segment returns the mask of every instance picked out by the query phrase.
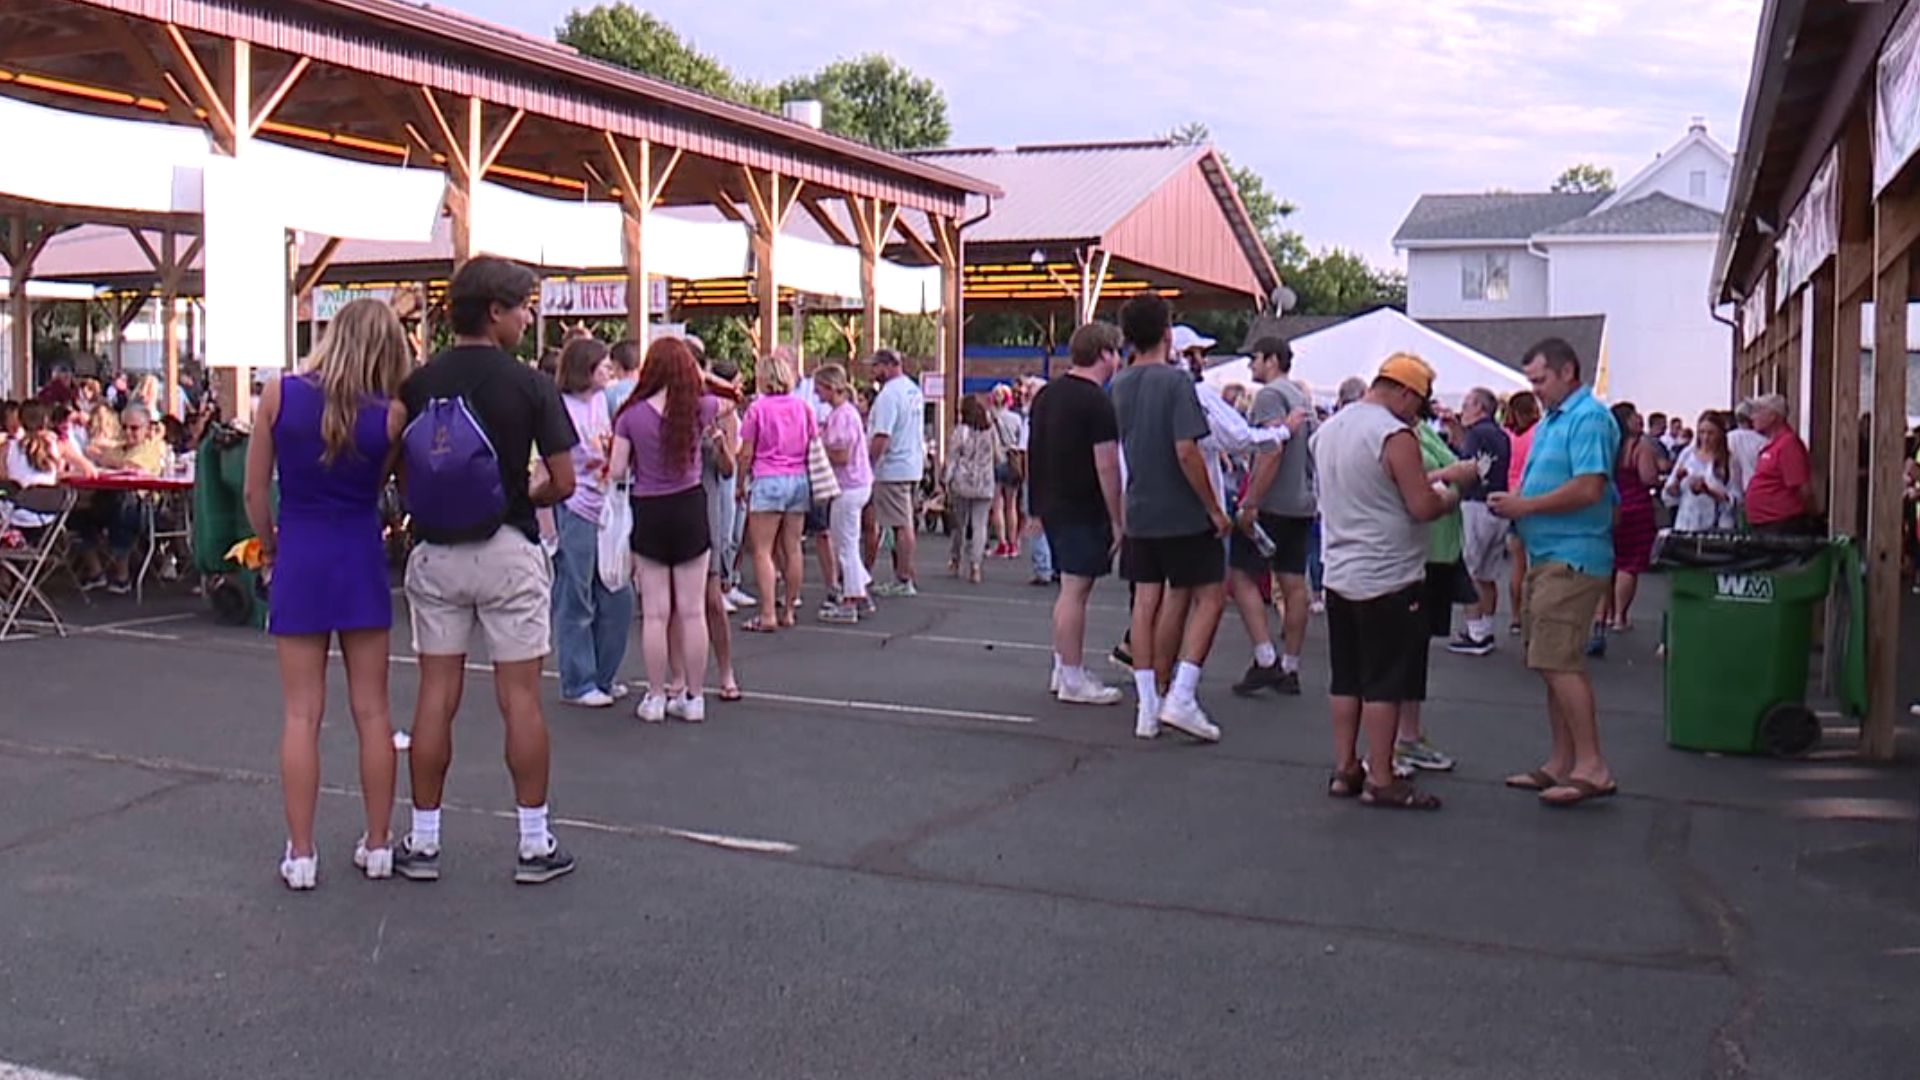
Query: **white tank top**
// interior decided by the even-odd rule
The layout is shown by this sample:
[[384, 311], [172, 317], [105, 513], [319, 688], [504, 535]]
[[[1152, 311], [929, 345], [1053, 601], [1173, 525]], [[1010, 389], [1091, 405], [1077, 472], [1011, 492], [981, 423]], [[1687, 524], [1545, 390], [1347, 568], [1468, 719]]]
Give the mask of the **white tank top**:
[[[13, 483], [22, 487], [50, 487], [58, 484], [57, 461], [54, 469], [40, 470], [34, 469], [27, 458], [22, 440], [17, 439], [8, 441], [6, 457], [6, 477]], [[10, 522], [15, 528], [37, 528], [52, 523], [51, 516], [14, 508], [12, 512]]]
[[1312, 436], [1313, 459], [1317, 469], [1322, 523], [1324, 584], [1346, 600], [1363, 601], [1381, 597], [1423, 580], [1428, 546], [1427, 527], [1410, 516], [1399, 488], [1383, 465], [1383, 448], [1389, 436], [1409, 431], [1408, 425], [1385, 408], [1362, 400], [1339, 411]]

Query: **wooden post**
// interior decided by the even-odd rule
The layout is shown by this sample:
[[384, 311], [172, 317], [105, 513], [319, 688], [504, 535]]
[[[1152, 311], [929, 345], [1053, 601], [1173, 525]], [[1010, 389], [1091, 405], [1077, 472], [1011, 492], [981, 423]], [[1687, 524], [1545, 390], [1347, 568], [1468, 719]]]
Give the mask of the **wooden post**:
[[[179, 287], [177, 235], [169, 229], [161, 236], [160, 285], [160, 307], [164, 377], [162, 411], [170, 413], [178, 391], [180, 351], [176, 328], [178, 292]], [[228, 416], [238, 416], [236, 412], [229, 412]]]
[[1901, 616], [1902, 505], [1905, 475], [1904, 435], [1907, 370], [1907, 309], [1912, 293], [1913, 264], [1911, 238], [1920, 219], [1920, 197], [1911, 191], [1887, 190], [1876, 204], [1875, 239], [1876, 250], [1875, 325], [1869, 496], [1866, 557], [1867, 637], [1867, 712], [1862, 729], [1861, 755], [1874, 760], [1891, 760], [1895, 747]]
[[603, 132], [608, 155], [619, 183], [619, 200], [622, 212], [622, 246], [626, 281], [627, 337], [640, 343], [643, 353], [648, 340], [651, 318], [649, 277], [646, 267], [644, 242], [646, 218], [658, 201], [681, 158], [682, 151], [676, 148], [664, 157], [655, 155], [651, 140], [642, 139], [626, 144], [611, 132]]
[[956, 420], [964, 382], [964, 252], [959, 224], [954, 218], [929, 215], [929, 223], [942, 272], [942, 304], [940, 366], [944, 380], [943, 393], [936, 425], [940, 443], [939, 460], [945, 461], [945, 436]]
[[12, 376], [13, 392], [20, 400], [28, 400], [34, 392], [32, 353], [32, 315], [29, 287], [35, 262], [53, 233], [51, 226], [37, 227], [23, 215], [15, 215], [10, 219], [7, 243], [3, 252], [9, 264], [10, 274]]
[[862, 326], [859, 347], [862, 358], [872, 356], [881, 346], [881, 310], [875, 284], [877, 264], [889, 236], [893, 232], [898, 213], [897, 205], [879, 199], [858, 196], [848, 199], [855, 225], [856, 238], [861, 251], [861, 280], [863, 303]]
[[1834, 429], [1839, 418], [1834, 411], [1834, 322], [1837, 308], [1834, 300], [1835, 272], [1830, 262], [1814, 274], [1806, 300], [1810, 309], [1805, 319], [1805, 333], [1810, 356], [1810, 388], [1812, 399], [1808, 404], [1808, 423], [1805, 431], [1810, 451], [1814, 477], [1828, 477], [1827, 490], [1823, 492], [1822, 506], [1830, 507], [1835, 470], [1833, 466]]
[[802, 181], [769, 170], [763, 171], [750, 166], [741, 166], [740, 170], [745, 183], [751, 214], [758, 295], [759, 339], [757, 343], [761, 355], [771, 354], [779, 345], [779, 296], [775, 266], [777, 239], [802, 190]]
[[1863, 300], [1867, 298], [1873, 279], [1873, 219], [1869, 133], [1864, 123], [1851, 124], [1841, 144], [1838, 171], [1839, 218], [1832, 290], [1832, 428], [1829, 460], [1831, 472], [1828, 507], [1830, 527], [1835, 534], [1864, 539], [1857, 481], [1860, 433]]

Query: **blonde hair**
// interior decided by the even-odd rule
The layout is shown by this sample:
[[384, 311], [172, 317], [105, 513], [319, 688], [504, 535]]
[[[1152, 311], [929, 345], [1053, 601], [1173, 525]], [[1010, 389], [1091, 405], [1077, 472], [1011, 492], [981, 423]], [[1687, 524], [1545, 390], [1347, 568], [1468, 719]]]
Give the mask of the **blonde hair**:
[[849, 378], [846, 370], [841, 364], [831, 363], [818, 368], [814, 373], [815, 387], [822, 391], [844, 392], [849, 388]]
[[110, 405], [102, 402], [93, 409], [87, 424], [89, 446], [112, 447], [118, 448], [124, 440], [124, 436], [118, 415]]
[[411, 354], [402, 324], [386, 302], [370, 298], [350, 302], [336, 315], [307, 359], [304, 371], [314, 376], [324, 395], [322, 420], [323, 464], [332, 465], [342, 453], [352, 453], [359, 410], [373, 399], [394, 397], [410, 368]]
[[766, 394], [783, 394], [792, 392], [797, 384], [794, 361], [791, 351], [781, 347], [760, 360], [756, 366], [756, 383], [760, 392]]

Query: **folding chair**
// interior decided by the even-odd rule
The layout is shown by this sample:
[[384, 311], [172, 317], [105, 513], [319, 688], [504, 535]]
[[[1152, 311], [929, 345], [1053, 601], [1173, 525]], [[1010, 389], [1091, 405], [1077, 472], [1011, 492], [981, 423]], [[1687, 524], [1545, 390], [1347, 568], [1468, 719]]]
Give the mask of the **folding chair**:
[[50, 522], [38, 530], [38, 536], [21, 547], [0, 547], [0, 568], [7, 576], [0, 583], [6, 587], [0, 594], [0, 605], [5, 607], [0, 621], [0, 640], [10, 638], [29, 602], [45, 613], [59, 636], [65, 637], [67, 632], [58, 612], [44, 591], [45, 583], [64, 565], [68, 521], [77, 499], [77, 492], [67, 487], [15, 487], [4, 497], [15, 509], [44, 515]]

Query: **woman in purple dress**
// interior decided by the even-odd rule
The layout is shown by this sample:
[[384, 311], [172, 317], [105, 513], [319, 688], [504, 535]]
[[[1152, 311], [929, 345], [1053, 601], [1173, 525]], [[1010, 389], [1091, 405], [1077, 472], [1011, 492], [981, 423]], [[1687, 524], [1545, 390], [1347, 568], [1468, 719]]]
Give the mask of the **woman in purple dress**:
[[[269, 591], [268, 630], [276, 640], [285, 702], [280, 765], [289, 837], [279, 872], [289, 889], [306, 890], [316, 885], [318, 859], [314, 831], [319, 784], [319, 736], [324, 709], [329, 645], [337, 633], [348, 677], [349, 704], [358, 736], [367, 825], [353, 858], [368, 878], [386, 878], [393, 872], [389, 828], [396, 769], [388, 696], [388, 656], [392, 609], [379, 505], [407, 415], [396, 394], [410, 367], [410, 350], [399, 320], [384, 302], [361, 299], [344, 307], [328, 327], [301, 373], [264, 386], [249, 445], [245, 498], [248, 517], [261, 542]], [[276, 469], [279, 483], [278, 521], [271, 500]]]

